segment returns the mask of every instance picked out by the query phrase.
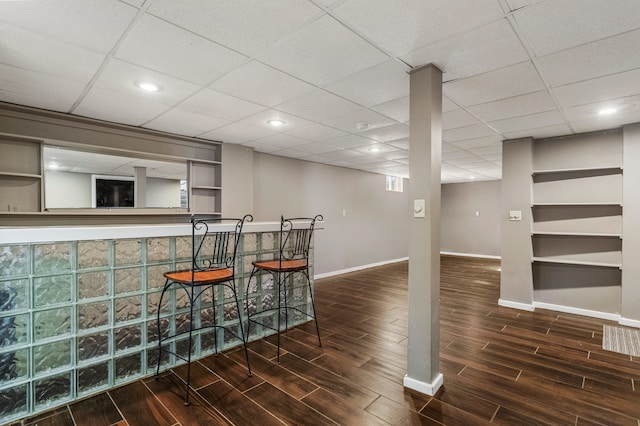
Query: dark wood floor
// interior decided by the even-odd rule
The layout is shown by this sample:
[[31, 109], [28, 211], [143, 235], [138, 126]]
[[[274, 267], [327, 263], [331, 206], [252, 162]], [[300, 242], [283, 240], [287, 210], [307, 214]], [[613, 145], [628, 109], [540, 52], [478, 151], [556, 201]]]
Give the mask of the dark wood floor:
[[518, 425], [539, 424], [560, 425], [640, 425], [640, 359], [601, 350], [603, 321], [543, 310], [528, 312], [499, 307], [499, 261], [443, 256], [442, 261], [441, 303], [441, 370], [444, 375], [444, 385], [434, 398], [404, 390], [402, 380], [406, 370], [407, 300], [407, 263], [399, 263], [316, 281], [316, 301], [323, 342], [319, 349], [312, 324], [288, 331], [280, 364], [274, 363], [276, 349], [272, 338], [250, 344], [253, 377], [248, 378], [242, 352], [238, 350], [201, 360], [194, 365], [192, 406], [184, 407], [182, 401], [182, 368], [165, 373], [159, 381], [147, 378], [32, 419], [24, 424], [53, 425], [195, 425], [206, 424], [265, 425], [300, 424], [384, 425], [439, 424], [452, 425], [499, 424]]

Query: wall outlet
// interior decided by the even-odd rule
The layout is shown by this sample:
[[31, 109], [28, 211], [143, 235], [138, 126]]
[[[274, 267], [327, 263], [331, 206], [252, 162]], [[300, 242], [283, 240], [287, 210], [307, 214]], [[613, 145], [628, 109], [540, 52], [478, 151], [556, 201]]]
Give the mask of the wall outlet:
[[509, 211], [509, 215], [508, 220], [511, 221], [521, 221], [522, 219], [522, 211], [515, 211], [511, 210], [513, 211]]

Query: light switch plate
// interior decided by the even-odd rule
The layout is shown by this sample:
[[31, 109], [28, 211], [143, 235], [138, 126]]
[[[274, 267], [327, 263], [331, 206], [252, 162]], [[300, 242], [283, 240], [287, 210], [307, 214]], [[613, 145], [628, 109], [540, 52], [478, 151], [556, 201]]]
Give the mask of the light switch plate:
[[522, 219], [522, 211], [511, 210], [510, 212], [509, 210], [509, 221], [521, 221]]
[[423, 199], [415, 199], [414, 202], [414, 217], [417, 218], [424, 218], [425, 216], [425, 200]]

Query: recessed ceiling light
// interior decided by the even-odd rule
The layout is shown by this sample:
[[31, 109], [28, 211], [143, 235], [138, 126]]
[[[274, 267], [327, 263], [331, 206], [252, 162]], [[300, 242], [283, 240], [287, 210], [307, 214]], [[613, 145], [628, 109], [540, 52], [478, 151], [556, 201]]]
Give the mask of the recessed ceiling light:
[[137, 81], [136, 83], [135, 81], [135, 86], [142, 90], [150, 92], [156, 92], [161, 90], [161, 87], [151, 82], [145, 81]]
[[368, 129], [369, 125], [368, 123], [362, 122], [356, 124], [356, 128], [359, 130], [364, 130]]
[[606, 108], [601, 110], [597, 113], [600, 115], [608, 115], [613, 114], [617, 112], [617, 109], [615, 108]]
[[371, 152], [379, 152], [382, 150], [379, 148], [375, 147], [373, 148], [372, 148], [367, 149]]
[[473, 180], [477, 178], [475, 176], [471, 176], [470, 175], [469, 179]]
[[273, 127], [280, 127], [284, 125], [286, 123], [282, 120], [278, 119], [270, 119], [272, 120], [267, 120], [267, 123]]

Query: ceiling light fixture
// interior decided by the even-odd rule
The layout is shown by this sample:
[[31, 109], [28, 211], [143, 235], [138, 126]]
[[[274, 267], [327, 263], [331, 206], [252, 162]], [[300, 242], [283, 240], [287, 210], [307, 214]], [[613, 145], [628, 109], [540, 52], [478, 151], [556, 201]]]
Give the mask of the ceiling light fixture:
[[477, 178], [475, 176], [471, 176], [470, 175], [469, 179], [473, 180]]
[[280, 127], [284, 125], [285, 123], [285, 121], [278, 119], [270, 119], [272, 120], [267, 120], [267, 122], [270, 126], [275, 127]]
[[363, 131], [361, 130], [365, 130], [369, 128], [369, 124], [364, 122], [360, 122], [362, 123], [357, 123], [356, 126], [357, 129]]
[[600, 115], [609, 115], [613, 114], [617, 112], [617, 109], [615, 108], [606, 108], [601, 110], [597, 113]]
[[379, 148], [369, 148], [368, 150], [371, 152], [379, 152], [382, 150]]
[[156, 92], [161, 90], [161, 87], [151, 82], [145, 81], [138, 81], [134, 82], [135, 86], [142, 90], [149, 92]]

